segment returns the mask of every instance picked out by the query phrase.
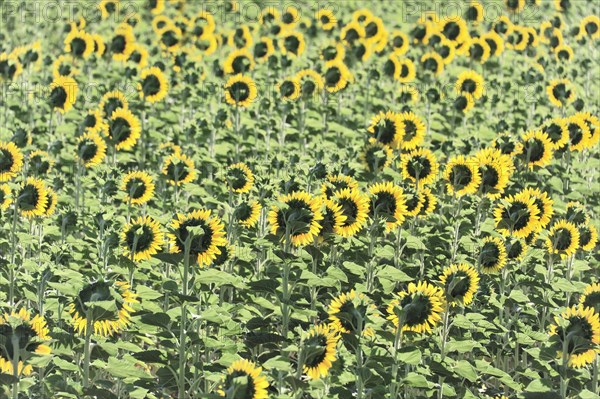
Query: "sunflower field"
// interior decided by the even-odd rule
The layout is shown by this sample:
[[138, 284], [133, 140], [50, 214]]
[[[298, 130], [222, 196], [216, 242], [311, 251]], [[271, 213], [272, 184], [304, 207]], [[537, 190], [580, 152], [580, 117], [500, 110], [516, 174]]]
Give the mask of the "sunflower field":
[[0, 0], [0, 399], [170, 399], [223, 398], [233, 399], [600, 398], [600, 255], [598, 245], [600, 202], [600, 4], [590, 0]]

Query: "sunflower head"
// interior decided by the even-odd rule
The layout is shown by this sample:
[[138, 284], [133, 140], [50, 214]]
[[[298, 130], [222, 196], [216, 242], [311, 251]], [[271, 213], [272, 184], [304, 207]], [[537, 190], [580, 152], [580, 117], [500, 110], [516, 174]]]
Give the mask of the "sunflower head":
[[447, 302], [453, 306], [458, 305], [469, 305], [472, 301], [474, 295], [478, 289], [479, 285], [479, 275], [473, 266], [466, 264], [454, 264], [445, 268], [440, 278], [440, 282], [443, 288]]
[[323, 198], [323, 218], [320, 222], [322, 228], [319, 233], [319, 242], [321, 242], [335, 234], [336, 230], [339, 230], [343, 226], [346, 219], [342, 211], [342, 207], [332, 199], [328, 198]]
[[138, 91], [141, 98], [151, 103], [154, 103], [160, 101], [166, 97], [169, 87], [167, 79], [161, 69], [155, 66], [143, 70], [140, 74], [140, 80], [138, 83]]
[[508, 237], [505, 241], [505, 245], [507, 260], [513, 260], [518, 261], [522, 259], [527, 251], [528, 246], [525, 240], [513, 237]]
[[577, 226], [589, 222], [590, 218], [585, 206], [581, 203], [577, 201], [571, 201], [567, 203], [565, 217], [567, 221], [571, 222]]
[[254, 227], [257, 223], [260, 217], [262, 207], [258, 201], [253, 200], [251, 201], [246, 201], [242, 202], [237, 206], [233, 212], [233, 219], [237, 220], [240, 225], [245, 228], [250, 228]]
[[360, 156], [360, 159], [362, 163], [369, 172], [380, 172], [392, 163], [393, 153], [391, 148], [378, 141], [374, 141], [374, 142], [367, 144], [364, 148]]
[[571, 82], [567, 79], [562, 79], [560, 80], [552, 80], [547, 87], [547, 91], [548, 97], [550, 101], [554, 106], [559, 107], [563, 107], [575, 100], [575, 91]]
[[579, 304], [584, 307], [593, 308], [596, 313], [599, 313], [600, 309], [600, 282], [595, 282], [597, 283], [592, 283], [587, 286], [586, 287], [583, 292], [579, 299]]
[[502, 154], [500, 150], [493, 148], [486, 148], [478, 152], [475, 157], [479, 164], [478, 168], [481, 175], [481, 183], [479, 189], [481, 193], [492, 199], [500, 197], [504, 191], [514, 170], [513, 162], [508, 155]]
[[246, 108], [253, 103], [257, 96], [257, 88], [255, 82], [248, 76], [239, 74], [230, 77], [225, 86], [225, 98], [227, 103], [233, 106], [242, 107]]
[[142, 216], [132, 221], [125, 226], [121, 233], [121, 240], [125, 256], [135, 261], [148, 260], [161, 249], [163, 241], [163, 235], [161, 231], [160, 225], [156, 220], [149, 216]]
[[76, 155], [79, 160], [87, 169], [98, 165], [102, 162], [106, 155], [106, 150], [107, 148], [105, 140], [97, 133], [93, 132], [87, 132], [79, 137], [76, 149]]
[[319, 73], [314, 70], [310, 69], [304, 69], [297, 73], [295, 77], [299, 83], [300, 87], [300, 91], [302, 98], [306, 100], [313, 98], [321, 93], [323, 89], [325, 84], [323, 78]]
[[346, 188], [336, 192], [333, 198], [336, 203], [340, 205], [342, 214], [346, 218], [341, 227], [334, 229], [335, 233], [343, 237], [349, 237], [354, 235], [360, 231], [365, 225], [367, 223], [369, 208], [369, 199], [357, 189]]
[[334, 196], [337, 191], [345, 189], [358, 189], [358, 182], [353, 177], [342, 174], [327, 174], [326, 178], [321, 187], [321, 192], [326, 198], [330, 198]]
[[494, 140], [491, 146], [501, 151], [501, 153], [506, 155], [513, 156], [520, 154], [523, 150], [523, 146], [521, 142], [515, 137], [507, 132], [505, 132], [498, 135]]
[[559, 316], [555, 316], [555, 323], [550, 327], [549, 334], [559, 357], [562, 357], [564, 349], [567, 350], [568, 367], [578, 368], [583, 367], [593, 362], [597, 355], [597, 348], [600, 343], [600, 317], [598, 313], [594, 312], [594, 308], [577, 305], [566, 309]]
[[439, 165], [435, 156], [431, 150], [420, 148], [410, 152], [409, 154], [404, 154], [401, 158], [401, 167], [403, 178], [415, 184], [420, 187], [433, 183], [437, 177]]
[[254, 184], [254, 175], [250, 169], [246, 164], [242, 163], [237, 163], [228, 167], [226, 173], [226, 181], [229, 188], [234, 192], [240, 194], [249, 192], [252, 188]]
[[361, 293], [357, 293], [353, 290], [343, 293], [333, 299], [329, 307], [328, 312], [330, 323], [334, 330], [344, 334], [349, 334], [370, 336], [374, 336], [374, 330], [368, 326], [369, 318], [372, 314], [375, 307], [369, 300], [367, 296]]
[[488, 236], [483, 239], [478, 256], [478, 263], [480, 270], [484, 273], [496, 273], [502, 269], [506, 265], [507, 255], [506, 248], [504, 242], [500, 237]]
[[191, 158], [186, 155], [179, 152], [175, 152], [168, 156], [163, 163], [162, 173], [171, 185], [180, 186], [191, 182], [196, 179], [197, 175], [194, 162]]
[[[51, 349], [47, 344], [50, 339], [49, 332], [45, 319], [39, 315], [32, 317], [30, 312], [22, 308], [18, 312], [14, 310], [9, 313], [5, 313], [0, 316], [0, 353], [0, 372], [7, 374], [21, 376], [27, 376], [31, 374], [33, 370], [32, 365], [26, 363], [33, 353], [39, 355], [47, 355], [51, 353]], [[14, 361], [16, 356], [18, 356], [18, 363], [17, 370], [14, 370]]]
[[383, 219], [386, 223], [386, 230], [390, 230], [400, 225], [404, 222], [407, 212], [406, 200], [402, 188], [389, 181], [384, 183], [376, 183], [369, 188], [369, 193], [371, 198], [370, 209], [370, 215], [375, 219]]
[[531, 233], [539, 230], [539, 216], [541, 212], [531, 195], [526, 192], [522, 192], [514, 196], [509, 196], [500, 201], [493, 212], [497, 230], [502, 234], [507, 235], [512, 235], [518, 238], [525, 238]]
[[280, 237], [284, 240], [288, 238], [293, 246], [301, 246], [310, 244], [315, 240], [321, 229], [320, 221], [324, 218], [321, 212], [321, 198], [312, 196], [306, 192], [300, 191], [295, 191], [278, 199], [282, 206], [273, 205], [269, 212], [267, 218], [270, 224], [271, 233]]
[[36, 178], [29, 177], [26, 180], [17, 191], [14, 198], [17, 207], [22, 216], [28, 217], [43, 216], [45, 212], [48, 200], [48, 191], [44, 181]]
[[268, 397], [268, 392], [269, 384], [266, 378], [262, 373], [262, 368], [258, 366], [254, 363], [245, 359], [241, 359], [233, 363], [227, 370], [217, 390], [218, 394], [223, 397], [241, 399], [264, 399]]
[[461, 155], [459, 155], [450, 159], [447, 164], [444, 174], [444, 178], [447, 182], [446, 186], [450, 194], [455, 194], [459, 196], [475, 194], [481, 182], [481, 175], [479, 171], [477, 159], [467, 158]]
[[318, 379], [326, 377], [328, 374], [333, 362], [336, 360], [337, 344], [339, 340], [339, 333], [327, 324], [320, 324], [312, 327], [304, 339], [301, 344], [301, 352], [303, 360], [303, 371], [310, 379]]
[[124, 193], [125, 195], [124, 201], [133, 205], [141, 205], [146, 203], [151, 200], [154, 194], [155, 186], [152, 176], [146, 172], [140, 171], [134, 171], [128, 173], [122, 177], [120, 188]]
[[0, 182], [6, 182], [12, 180], [22, 169], [24, 157], [20, 149], [11, 141], [7, 142], [0, 142]]
[[551, 162], [553, 155], [553, 145], [547, 134], [540, 131], [529, 131], [523, 136], [522, 141], [523, 149], [520, 156], [525, 164], [531, 169], [535, 167], [543, 167]]
[[335, 93], [346, 88], [350, 82], [352, 82], [354, 78], [347, 65], [341, 60], [336, 60], [332, 61], [326, 62], [323, 77], [325, 88], [330, 93]]
[[0, 184], [0, 211], [6, 211], [12, 202], [11, 191], [10, 186], [7, 184]]
[[372, 136], [373, 134], [372, 142], [377, 142], [392, 148], [399, 148], [403, 143], [404, 125], [400, 120], [399, 115], [391, 111], [385, 112], [387, 113], [381, 112], [372, 118], [371, 123], [367, 130]]
[[54, 79], [50, 85], [49, 91], [48, 102], [53, 109], [63, 113], [65, 113], [71, 109], [75, 103], [78, 92], [78, 83], [72, 78], [64, 76], [60, 76]]
[[139, 119], [128, 109], [119, 108], [114, 111], [111, 116], [108, 123], [109, 141], [114, 145], [116, 150], [131, 150], [136, 144], [141, 135], [141, 125]]
[[550, 229], [546, 241], [546, 246], [550, 254], [557, 254], [564, 258], [574, 255], [579, 246], [579, 231], [574, 224], [563, 219], [561, 219], [554, 223]]
[[441, 314], [444, 310], [445, 304], [444, 294], [441, 289], [427, 282], [420, 282], [416, 284], [411, 282], [405, 291], [399, 292], [387, 307], [388, 318], [397, 329], [401, 327], [403, 331], [410, 331], [418, 333], [431, 333], [432, 329], [441, 319]]
[[585, 251], [592, 252], [595, 248], [597, 244], [598, 240], [598, 232], [595, 226], [592, 223], [588, 222], [578, 226], [580, 241], [579, 243], [582, 250]]

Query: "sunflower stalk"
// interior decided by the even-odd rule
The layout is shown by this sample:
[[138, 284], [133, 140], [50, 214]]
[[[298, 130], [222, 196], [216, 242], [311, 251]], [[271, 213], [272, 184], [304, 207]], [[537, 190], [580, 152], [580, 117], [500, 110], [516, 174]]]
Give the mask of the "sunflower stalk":
[[190, 258], [191, 246], [194, 235], [191, 231], [184, 243], [184, 256], [183, 279], [183, 296], [181, 304], [181, 317], [180, 324], [179, 347], [178, 357], [179, 355], [179, 373], [177, 381], [178, 385], [178, 399], [185, 399], [186, 395], [185, 385], [186, 379], [185, 375], [186, 363], [186, 318], [187, 308], [185, 299], [188, 295], [189, 286]]
[[462, 197], [458, 197], [458, 199], [455, 198], [455, 203], [456, 203], [453, 214], [453, 217], [456, 221], [454, 225], [454, 235], [452, 245], [452, 252], [451, 263], [455, 262], [458, 250], [459, 242], [459, 234], [461, 222], [459, 218], [462, 208]]
[[13, 307], [16, 303], [14, 299], [15, 294], [16, 280], [16, 252], [16, 236], [17, 222], [18, 208], [19, 198], [16, 198], [13, 208], [13, 213], [11, 231], [11, 240], [10, 259], [9, 282], [9, 286], [8, 301]]
[[12, 342], [11, 342], [13, 350], [13, 357], [12, 361], [13, 373], [14, 380], [12, 386], [12, 395], [13, 399], [18, 399], [19, 393], [19, 389], [20, 375], [19, 371], [20, 353], [20, 340], [17, 334], [13, 333], [11, 338]]
[[86, 322], [84, 344], [84, 353], [83, 376], [83, 386], [85, 390], [89, 385], [89, 376], [90, 368], [91, 352], [90, 348], [91, 344], [91, 337], [93, 325], [93, 311], [91, 307], [88, 307], [86, 317]]
[[361, 340], [363, 329], [363, 325], [364, 321], [362, 316], [359, 312], [355, 312], [357, 319], [357, 328], [356, 332], [357, 336], [356, 351], [356, 381], [357, 399], [363, 399], [364, 395], [363, 367], [364, 367], [363, 351], [362, 349]]
[[392, 357], [394, 362], [392, 366], [392, 382], [390, 385], [390, 398], [397, 398], [399, 390], [398, 381], [399, 362], [398, 355], [399, 352], [402, 347], [403, 333], [403, 320], [406, 316], [401, 314], [398, 320], [398, 325], [395, 332], [394, 340], [392, 350]]

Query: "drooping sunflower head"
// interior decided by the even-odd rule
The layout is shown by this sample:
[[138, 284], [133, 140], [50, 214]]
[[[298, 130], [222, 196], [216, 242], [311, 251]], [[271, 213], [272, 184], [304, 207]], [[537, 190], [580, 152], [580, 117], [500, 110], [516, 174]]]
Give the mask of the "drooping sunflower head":
[[417, 284], [410, 282], [406, 290], [399, 292], [395, 298], [390, 302], [387, 308], [388, 318], [396, 328], [402, 327], [402, 331], [410, 331], [418, 333], [431, 333], [432, 329], [441, 319], [441, 313], [443, 312], [445, 304], [444, 294], [441, 289], [427, 282], [420, 281]]
[[567, 127], [569, 134], [569, 147], [571, 151], [582, 151], [590, 146], [591, 137], [590, 128], [580, 114], [576, 114], [566, 119]]
[[316, 379], [325, 378], [328, 374], [333, 362], [336, 360], [337, 344], [339, 340], [339, 334], [328, 324], [321, 324], [312, 327], [306, 336], [302, 343], [301, 351], [303, 352], [303, 372], [311, 379]]
[[48, 192], [45, 182], [36, 178], [30, 177], [20, 186], [15, 195], [14, 200], [21, 215], [29, 218], [37, 216], [43, 216], [45, 212], [48, 201]]
[[124, 256], [130, 258], [134, 261], [148, 260], [159, 251], [163, 243], [163, 236], [160, 225], [156, 220], [149, 216], [141, 216], [127, 224], [123, 229], [121, 233], [121, 240]]
[[493, 141], [492, 146], [502, 152], [502, 154], [508, 155], [512, 157], [522, 153], [523, 149], [523, 144], [514, 136], [508, 132], [505, 132], [498, 135]]
[[459, 264], [453, 264], [445, 268], [440, 278], [440, 282], [443, 288], [446, 300], [452, 306], [460, 305], [467, 306], [473, 301], [473, 295], [477, 292], [479, 285], [479, 275], [473, 266], [463, 263]]
[[321, 212], [321, 197], [314, 197], [305, 191], [295, 191], [280, 198], [279, 201], [283, 206], [272, 205], [267, 217], [270, 227], [271, 233], [280, 237], [284, 240], [289, 239], [292, 245], [297, 246], [302, 246], [310, 244], [315, 240], [321, 229], [320, 221], [324, 218]]
[[404, 221], [407, 214], [406, 198], [402, 189], [393, 183], [389, 182], [377, 183], [369, 187], [369, 194], [371, 198], [369, 213], [373, 219], [383, 219], [386, 223], [386, 230], [388, 231], [396, 227], [401, 225]]
[[262, 37], [255, 43], [252, 54], [254, 59], [260, 63], [266, 62], [269, 58], [275, 51], [273, 40], [269, 37], [265, 36]]
[[259, 219], [262, 207], [258, 201], [253, 200], [251, 201], [245, 201], [241, 203], [237, 206], [233, 212], [233, 219], [237, 220], [240, 225], [245, 228], [250, 228], [254, 227], [257, 223]]
[[220, 253], [219, 248], [227, 244], [227, 240], [225, 236], [224, 225], [218, 217], [212, 216], [210, 210], [196, 210], [186, 214], [178, 214], [176, 218], [171, 222], [171, 232], [167, 234], [172, 253], [185, 253], [186, 249], [186, 244], [190, 255], [196, 258], [198, 266], [201, 268], [206, 267], [211, 265]]
[[223, 397], [241, 399], [264, 399], [268, 398], [268, 391], [269, 383], [266, 378], [262, 373], [262, 368], [257, 366], [255, 363], [246, 359], [242, 359], [235, 362], [228, 368], [224, 377], [217, 390], [218, 394]]
[[595, 226], [592, 223], [588, 222], [578, 226], [580, 240], [579, 244], [582, 250], [585, 251], [592, 252], [595, 248], [598, 242], [598, 232]]
[[600, 282], [596, 282], [587, 285], [579, 299], [579, 304], [585, 308], [592, 308], [598, 314], [600, 310]]
[[335, 61], [330, 61], [325, 64], [325, 68], [323, 73], [323, 77], [325, 85], [326, 90], [330, 93], [335, 93], [342, 90], [346, 88], [351, 81], [353, 80], [353, 76], [347, 66], [343, 61], [339, 60], [333, 60]]
[[558, 80], [552, 80], [547, 87], [547, 93], [549, 100], [554, 106], [559, 107], [564, 107], [575, 100], [575, 90], [571, 82], [567, 79], [562, 79]]
[[405, 126], [400, 120], [400, 115], [391, 111], [386, 112], [381, 112], [373, 117], [367, 131], [374, 136], [371, 140], [378, 142], [391, 148], [400, 148], [403, 142], [403, 138], [405, 131]]
[[417, 216], [421, 217], [425, 217], [431, 214], [435, 210], [438, 201], [436, 197], [430, 188], [421, 188], [418, 192], [419, 197], [423, 199], [422, 204], [418, 212]]
[[511, 176], [514, 170], [514, 166], [510, 156], [503, 154], [500, 150], [493, 148], [486, 148], [478, 152], [475, 156], [479, 164], [478, 168], [481, 175], [481, 183], [478, 190], [483, 194], [492, 199], [498, 198], [501, 196], [509, 182]]
[[169, 85], [166, 77], [161, 69], [155, 66], [144, 69], [140, 74], [140, 80], [138, 83], [138, 91], [141, 98], [151, 103], [154, 103], [160, 101], [165, 98], [168, 92]]
[[550, 140], [552, 144], [552, 149], [556, 151], [564, 147], [569, 141], [569, 131], [568, 126], [564, 118], [555, 118], [548, 120], [541, 126], [539, 130], [547, 135]]
[[551, 338], [555, 338], [554, 344], [557, 351], [557, 356], [562, 357], [562, 352], [566, 347], [568, 354], [568, 367], [580, 368], [592, 363], [598, 354], [598, 345], [600, 345], [600, 315], [594, 311], [594, 308], [575, 305], [565, 310], [559, 315], [555, 317], [555, 324], [551, 325], [549, 332]]
[[230, 78], [225, 85], [225, 98], [227, 103], [233, 106], [242, 107], [248, 107], [253, 103], [257, 96], [257, 87], [254, 81], [248, 76], [238, 74]]
[[369, 318], [372, 314], [375, 307], [370, 301], [368, 297], [362, 293], [358, 293], [354, 290], [342, 293], [333, 299], [328, 308], [328, 313], [331, 327], [336, 331], [343, 334], [349, 334], [369, 336], [374, 336], [374, 329], [368, 326]]
[[528, 247], [527, 243], [523, 239], [512, 237], [506, 237], [505, 244], [507, 260], [513, 260], [518, 261], [522, 259], [525, 255], [527, 251]]
[[175, 152], [168, 156], [163, 163], [162, 173], [166, 178], [169, 184], [179, 186], [192, 182], [197, 176], [194, 161], [186, 155], [179, 152]]
[[510, 196], [506, 197], [498, 203], [493, 212], [497, 231], [504, 235], [512, 235], [518, 238], [524, 238], [533, 232], [539, 231], [539, 216], [541, 212], [534, 200], [527, 192], [522, 192], [514, 196]]
[[279, 41], [279, 46], [281, 53], [289, 58], [297, 58], [304, 52], [305, 48], [305, 43], [304, 36], [301, 32], [293, 31], [285, 31]]
[[125, 193], [124, 201], [133, 205], [141, 205], [146, 203], [151, 200], [154, 194], [155, 188], [154, 180], [149, 173], [142, 171], [133, 171], [124, 175], [121, 181], [120, 189]]
[[294, 101], [298, 99], [301, 93], [301, 88], [300, 83], [295, 76], [293, 77], [289, 77], [284, 79], [277, 84], [275, 88], [279, 97], [285, 101]]
[[570, 222], [571, 222], [577, 226], [589, 222], [590, 218], [585, 206], [581, 203], [577, 201], [571, 201], [567, 203], [566, 208], [565, 219]]
[[49, 90], [48, 102], [53, 109], [63, 113], [67, 112], [74, 106], [78, 92], [78, 84], [73, 78], [65, 76], [61, 76], [54, 79], [50, 85]]
[[[51, 339], [47, 325], [45, 320], [42, 316], [38, 315], [32, 317], [30, 312], [22, 308], [17, 312], [14, 310], [9, 313], [5, 313], [0, 316], [0, 347], [0, 373], [22, 376], [28, 376], [33, 372], [33, 365], [27, 364], [31, 354], [42, 355], [47, 355], [51, 353], [51, 348], [47, 345]], [[18, 352], [18, 362], [16, 374], [14, 368], [14, 362]]]
[[103, 337], [109, 337], [124, 330], [131, 322], [131, 316], [134, 304], [138, 302], [136, 294], [131, 291], [128, 283], [118, 281], [114, 282], [110, 281], [101, 280], [88, 284], [81, 289], [78, 294], [66, 308], [71, 315], [72, 319], [72, 324], [76, 332], [85, 336], [89, 325], [93, 330], [89, 333], [93, 333]]
[[522, 160], [530, 169], [534, 169], [534, 167], [543, 167], [549, 164], [553, 157], [553, 145], [547, 134], [537, 130], [533, 130], [526, 133], [525, 134], [522, 139], [523, 149], [521, 155]]
[[0, 142], [0, 182], [6, 182], [12, 180], [21, 170], [23, 166], [23, 155], [20, 149], [12, 141], [6, 142]]
[[361, 162], [369, 172], [377, 172], [381, 171], [391, 164], [393, 153], [391, 148], [378, 141], [374, 141], [366, 145], [361, 153], [360, 158]]
[[437, 76], [441, 75], [444, 70], [444, 66], [445, 64], [444, 59], [441, 55], [433, 51], [431, 51], [424, 54], [420, 59], [422, 66], [425, 71], [429, 71], [433, 73]]
[[323, 77], [319, 73], [314, 70], [310, 69], [305, 69], [298, 72], [295, 76], [299, 83], [300, 87], [300, 91], [303, 99], [307, 100], [313, 98], [321, 93], [324, 88], [325, 84]]
[[334, 196], [336, 192], [340, 190], [347, 189], [358, 189], [358, 182], [353, 177], [342, 174], [327, 174], [325, 181], [321, 184], [321, 192], [326, 198], [330, 198]]
[[444, 174], [444, 178], [447, 182], [446, 186], [449, 193], [459, 196], [475, 194], [481, 182], [481, 175], [479, 171], [477, 159], [466, 158], [462, 154], [451, 158], [448, 162]]
[[7, 184], [0, 184], [0, 211], [4, 211], [8, 209], [8, 208], [12, 202], [11, 191], [10, 186]]
[[335, 193], [333, 198], [335, 202], [341, 206], [341, 211], [345, 219], [341, 227], [335, 228], [335, 233], [343, 237], [349, 237], [354, 235], [360, 231], [365, 225], [367, 221], [369, 209], [369, 198], [357, 189], [352, 189], [348, 188], [340, 190]]
[[320, 222], [322, 228], [319, 233], [319, 242], [323, 241], [333, 235], [343, 226], [347, 218], [343, 213], [341, 205], [332, 199], [330, 198], [323, 198], [323, 218]]
[[100, 164], [106, 156], [106, 152], [107, 146], [105, 141], [97, 132], [87, 132], [79, 137], [76, 150], [76, 155], [78, 159], [86, 168], [90, 168]]
[[539, 225], [538, 230], [545, 228], [549, 224], [554, 212], [553, 206], [554, 202], [551, 198], [546, 192], [542, 191], [538, 188], [528, 188], [521, 191], [535, 200], [534, 201], [536, 206], [540, 211], [538, 216], [539, 220]]
[[129, 105], [127, 97], [120, 91], [117, 90], [108, 92], [102, 96], [98, 107], [102, 113], [104, 117], [108, 118], [112, 115], [114, 111], [120, 108], [124, 109], [128, 109]]
[[141, 125], [139, 119], [128, 109], [119, 108], [115, 110], [112, 114], [108, 122], [109, 141], [114, 145], [117, 151], [124, 150], [131, 150], [136, 144], [141, 135]]
[[579, 246], [579, 231], [574, 224], [563, 219], [561, 219], [554, 223], [550, 229], [546, 241], [546, 246], [550, 254], [557, 254], [564, 258], [574, 255]]
[[410, 152], [409, 154], [403, 154], [401, 158], [401, 167], [403, 178], [412, 182], [419, 186], [424, 186], [433, 183], [437, 177], [439, 166], [439, 164], [436, 157], [431, 150], [420, 148]]
[[249, 192], [252, 188], [255, 180], [254, 175], [250, 169], [246, 164], [242, 163], [236, 163], [228, 167], [226, 173], [226, 181], [229, 189], [236, 193], [240, 194]]
[[501, 238], [492, 236], [483, 238], [478, 257], [478, 264], [480, 271], [487, 274], [496, 273], [506, 266], [507, 256], [506, 248], [504, 242]]

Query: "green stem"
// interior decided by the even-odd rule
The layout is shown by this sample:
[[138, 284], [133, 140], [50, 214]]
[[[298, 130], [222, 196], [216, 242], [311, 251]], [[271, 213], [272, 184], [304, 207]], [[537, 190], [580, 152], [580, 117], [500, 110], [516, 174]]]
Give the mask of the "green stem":
[[89, 386], [89, 375], [91, 354], [90, 347], [92, 330], [93, 328], [93, 323], [92, 310], [88, 309], [86, 317], [85, 342], [84, 340], [84, 354], [83, 377], [83, 387], [86, 388]]
[[[181, 317], [179, 343], [179, 367], [178, 390], [178, 399], [185, 399], [185, 382], [186, 352], [186, 338], [185, 340], [186, 332], [186, 299], [183, 297], [181, 307]], [[193, 234], [189, 234], [184, 244], [184, 259], [183, 282], [183, 296], [188, 297], [189, 267], [191, 245]]]
[[12, 385], [12, 395], [13, 399], [18, 399], [19, 387], [20, 375], [19, 371], [20, 351], [20, 340], [18, 334], [12, 334], [12, 338], [13, 356], [12, 362], [13, 368], [13, 375], [15, 379]]

